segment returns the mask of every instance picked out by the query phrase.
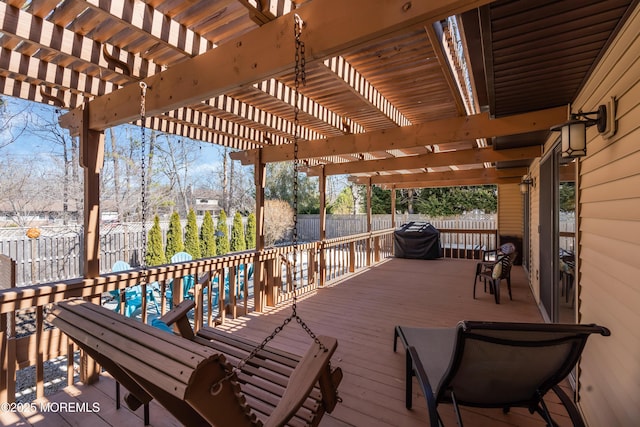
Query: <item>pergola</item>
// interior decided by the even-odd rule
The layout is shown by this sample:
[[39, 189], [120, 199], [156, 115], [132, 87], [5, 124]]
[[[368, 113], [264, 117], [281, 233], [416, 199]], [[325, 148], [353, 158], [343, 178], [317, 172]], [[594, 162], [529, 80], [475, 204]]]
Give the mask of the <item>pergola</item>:
[[573, 1], [528, 3], [455, 0], [432, 2], [393, 1], [375, 3], [357, 0], [288, 1], [282, 0], [160, 1], [8, 0], [0, 4], [1, 16], [0, 87], [3, 94], [56, 105], [69, 111], [61, 117], [61, 124], [80, 137], [81, 161], [85, 171], [85, 277], [99, 275], [99, 177], [103, 155], [103, 131], [108, 127], [141, 120], [141, 82], [146, 83], [144, 126], [237, 149], [231, 157], [256, 167], [257, 250], [264, 248], [262, 228], [265, 164], [293, 159], [295, 46], [293, 8], [304, 22], [301, 39], [305, 46], [306, 85], [300, 87], [298, 156], [308, 174], [319, 175], [322, 208], [326, 175], [349, 174], [356, 183], [393, 188], [518, 183], [531, 160], [539, 156], [551, 126], [567, 120], [569, 105], [632, 2], [619, 0], [574, 7]]
[[[638, 172], [631, 150], [637, 150], [637, 69], [638, 0], [442, 0], [424, 1], [306, 0], [3, 0], [0, 4], [0, 94], [55, 105], [64, 111], [59, 123], [79, 137], [85, 189], [84, 280], [2, 292], [2, 314], [34, 306], [43, 335], [42, 306], [72, 296], [94, 297], [100, 293], [139, 283], [139, 270], [123, 276], [99, 274], [99, 245], [100, 175], [104, 150], [103, 131], [125, 122], [232, 148], [231, 158], [255, 166], [257, 249], [236, 262], [256, 262], [255, 283], [262, 284], [271, 267], [262, 268], [265, 165], [294, 159], [295, 56], [294, 11], [304, 23], [301, 38], [305, 45], [306, 85], [300, 85], [298, 157], [303, 172], [320, 177], [320, 238], [324, 240], [324, 189], [327, 175], [348, 174], [356, 183], [392, 189], [462, 185], [497, 184], [499, 189], [516, 187], [524, 174], [533, 173], [552, 184], [540, 159], [553, 153], [555, 138], [549, 128], [567, 120], [575, 105], [615, 107], [617, 95], [626, 112], [612, 119], [624, 129], [611, 141], [593, 133], [590, 142], [597, 154], [570, 171], [576, 183], [576, 286], [580, 291], [574, 321], [604, 319], [618, 328], [610, 346], [626, 359], [608, 360], [609, 342], [590, 352], [580, 370], [583, 403], [593, 417], [598, 407], [597, 397], [614, 395], [603, 418], [632, 400], [634, 387], [617, 388], [626, 368], [635, 366], [632, 356], [639, 342], [631, 330], [624, 330], [638, 316], [621, 310], [637, 301], [634, 237], [638, 195], [627, 192]], [[539, 304], [547, 279], [558, 275], [554, 262], [558, 249], [549, 241], [534, 241], [529, 282]], [[160, 281], [224, 267], [221, 260], [207, 259], [183, 265], [153, 267], [149, 277]], [[552, 203], [541, 183], [531, 199], [539, 210], [526, 234], [542, 240], [541, 217]], [[501, 200], [520, 205], [520, 193], [508, 191]], [[146, 85], [144, 124], [141, 120], [141, 81]], [[618, 374], [600, 373], [601, 362]], [[600, 257], [600, 247], [608, 248], [610, 257]], [[263, 304], [256, 295], [255, 310]]]

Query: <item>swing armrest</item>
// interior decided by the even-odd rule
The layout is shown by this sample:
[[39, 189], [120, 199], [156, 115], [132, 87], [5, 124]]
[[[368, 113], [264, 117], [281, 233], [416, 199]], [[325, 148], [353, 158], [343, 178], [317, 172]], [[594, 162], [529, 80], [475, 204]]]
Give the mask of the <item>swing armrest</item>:
[[[335, 338], [324, 336], [317, 337], [327, 350], [325, 351], [321, 349], [314, 343], [296, 367], [290, 377], [285, 391], [280, 401], [264, 425], [264, 427], [273, 427], [285, 425], [298, 410], [308, 396], [315, 385], [322, 376], [329, 379], [332, 377], [329, 364], [330, 359], [337, 347], [337, 341]], [[323, 401], [335, 401], [335, 387], [331, 387], [334, 397], [324, 396], [327, 387], [321, 387], [323, 394]]]
[[185, 300], [179, 304], [160, 318], [161, 321], [167, 324], [167, 326], [171, 326], [175, 323], [181, 336], [188, 339], [193, 340], [195, 335], [187, 316], [188, 312], [195, 306], [195, 302], [192, 300]]

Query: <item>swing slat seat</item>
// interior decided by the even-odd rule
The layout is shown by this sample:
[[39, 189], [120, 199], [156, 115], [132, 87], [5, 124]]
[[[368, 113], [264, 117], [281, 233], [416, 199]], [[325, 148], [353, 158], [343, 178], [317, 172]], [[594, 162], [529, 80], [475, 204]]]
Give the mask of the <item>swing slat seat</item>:
[[[312, 373], [303, 373], [300, 362], [309, 356], [302, 357], [270, 347], [264, 347], [242, 368], [238, 378], [247, 402], [268, 425], [279, 425], [266, 422], [266, 418], [270, 413], [273, 420], [275, 407], [285, 399], [294, 399], [297, 395], [305, 397], [296, 415], [288, 425], [302, 425], [317, 426], [325, 412], [332, 412], [338, 401], [336, 390], [343, 376], [340, 368], [330, 369], [328, 364], [320, 369], [320, 377], [316, 376], [314, 367]], [[194, 301], [184, 301], [160, 319], [169, 326], [175, 324], [179, 332], [182, 336], [225, 355], [230, 363], [235, 364], [246, 357], [257, 346], [256, 342], [214, 328], [204, 327], [194, 333], [187, 315], [194, 306]], [[294, 380], [293, 374], [308, 378], [305, 389], [311, 386], [311, 390], [304, 393], [293, 391], [292, 383], [301, 384], [303, 380]], [[280, 404], [282, 408], [289, 406]], [[285, 396], [285, 388], [288, 394]]]
[[[324, 412], [331, 412], [335, 406], [337, 384], [341, 378], [340, 370], [330, 371], [329, 360], [337, 346], [337, 341], [330, 337], [319, 337], [327, 352], [314, 343], [302, 358], [266, 348], [247, 363], [238, 375], [228, 376], [232, 362], [247, 354], [247, 341], [239, 340], [236, 348], [229, 339], [213, 342], [206, 338], [208, 331], [196, 336], [188, 325], [191, 334], [181, 337], [125, 317], [97, 305], [78, 299], [73, 299], [55, 304], [46, 319], [63, 331], [130, 392], [125, 400], [132, 410], [154, 398], [185, 425], [248, 426], [317, 425]], [[186, 314], [193, 305], [193, 301], [185, 301], [163, 317], [163, 321], [175, 322], [182, 333], [186, 331], [184, 321], [188, 322]]]

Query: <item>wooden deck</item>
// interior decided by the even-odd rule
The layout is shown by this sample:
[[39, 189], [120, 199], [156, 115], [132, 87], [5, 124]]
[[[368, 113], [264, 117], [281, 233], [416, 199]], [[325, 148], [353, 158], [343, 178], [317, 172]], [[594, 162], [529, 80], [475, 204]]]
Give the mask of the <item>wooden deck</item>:
[[[324, 417], [321, 426], [424, 426], [427, 418], [425, 403], [419, 388], [414, 385], [414, 409], [406, 410], [404, 404], [404, 351], [393, 352], [393, 329], [395, 325], [434, 326], [453, 326], [460, 320], [527, 321], [538, 322], [542, 320], [529, 289], [522, 268], [516, 267], [512, 270], [513, 302], [504, 291], [501, 305], [494, 304], [492, 296], [483, 293], [479, 284], [478, 299], [472, 300], [472, 282], [476, 261], [444, 259], [431, 261], [398, 259], [390, 259], [298, 301], [298, 313], [315, 333], [335, 336], [340, 343], [332, 362], [342, 367], [345, 376], [339, 390], [342, 401], [333, 413]], [[47, 399], [56, 402], [100, 402], [100, 413], [38, 413], [12, 418], [3, 413], [0, 420], [5, 425], [87, 425], [142, 426], [142, 408], [132, 414], [125, 405], [117, 412], [113, 400], [115, 387], [112, 378], [105, 378], [96, 385], [69, 387]], [[220, 328], [259, 341], [267, 336], [291, 311], [290, 305], [269, 310], [266, 315], [253, 314], [234, 320], [229, 320]], [[538, 426], [544, 424], [537, 415], [530, 415], [527, 410], [515, 409], [504, 415], [501, 410], [463, 409], [463, 419], [468, 426]], [[312, 342], [297, 324], [291, 322], [271, 344], [275, 346], [301, 355]], [[153, 401], [150, 423], [154, 426], [171, 426], [179, 424]], [[560, 425], [571, 425], [563, 409], [553, 398], [548, 404]], [[439, 410], [446, 425], [456, 425], [452, 408], [443, 405]]]

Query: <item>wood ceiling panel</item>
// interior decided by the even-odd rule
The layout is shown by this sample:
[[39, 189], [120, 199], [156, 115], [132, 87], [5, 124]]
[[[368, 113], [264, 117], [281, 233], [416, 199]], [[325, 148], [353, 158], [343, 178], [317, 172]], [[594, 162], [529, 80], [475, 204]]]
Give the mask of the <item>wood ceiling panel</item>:
[[533, 0], [526, 2], [499, 1], [488, 6], [489, 14], [483, 25], [485, 29], [490, 26], [490, 46], [484, 46], [491, 51], [491, 89], [493, 96], [493, 113], [498, 116], [530, 111], [555, 105], [567, 105], [574, 99], [629, 5], [631, 0], [614, 0], [610, 1], [584, 0], [577, 8], [575, 2], [567, 0], [559, 1]]
[[[300, 92], [338, 115], [347, 117], [352, 121], [363, 127], [367, 131], [397, 126], [392, 120], [347, 84], [343, 79], [320, 63], [307, 68], [306, 78], [307, 84], [300, 87]], [[289, 73], [277, 79], [290, 87], [294, 87], [294, 73]]]
[[404, 115], [414, 124], [457, 115], [454, 99], [444, 76], [442, 69], [434, 52], [426, 32], [423, 28], [418, 28], [399, 36], [369, 45], [365, 48], [345, 55], [345, 59], [355, 67], [383, 95]]

